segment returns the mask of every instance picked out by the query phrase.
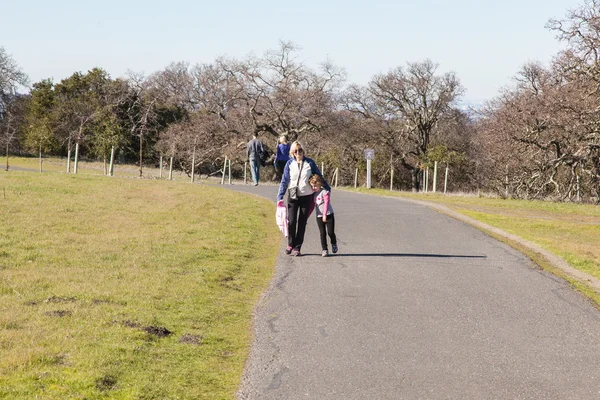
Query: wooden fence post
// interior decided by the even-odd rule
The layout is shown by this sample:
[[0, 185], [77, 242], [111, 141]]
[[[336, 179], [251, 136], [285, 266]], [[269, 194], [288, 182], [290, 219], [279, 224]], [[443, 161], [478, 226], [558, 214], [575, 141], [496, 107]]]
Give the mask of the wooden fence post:
[[448, 178], [449, 168], [448, 164], [447, 164], [445, 172], [444, 189], [444, 194], [446, 194]]
[[192, 161], [191, 178], [191, 183], [194, 183], [195, 165], [195, 158], [196, 150], [195, 143], [193, 149]]
[[78, 170], [78, 164], [79, 148], [79, 144], [80, 143], [76, 142], [75, 151], [74, 169], [74, 173], [77, 174]]
[[225, 176], [227, 163], [227, 156], [225, 156], [224, 163], [222, 171], [221, 185], [224, 185]]
[[337, 189], [338, 185], [338, 182], [339, 168], [336, 168], [335, 171], [334, 176], [335, 174], [335, 186]]
[[109, 169], [109, 176], [113, 176], [114, 174], [114, 162], [115, 150], [114, 146], [112, 146], [111, 151]]
[[159, 178], [163, 179], [162, 178], [163, 162], [163, 155], [160, 155], [159, 166]]
[[229, 158], [228, 163], [228, 168], [229, 172], [228, 177], [228, 184], [231, 185], [231, 161]]
[[434, 161], [434, 167], [433, 184], [433, 193], [436, 193], [437, 185], [437, 161]]

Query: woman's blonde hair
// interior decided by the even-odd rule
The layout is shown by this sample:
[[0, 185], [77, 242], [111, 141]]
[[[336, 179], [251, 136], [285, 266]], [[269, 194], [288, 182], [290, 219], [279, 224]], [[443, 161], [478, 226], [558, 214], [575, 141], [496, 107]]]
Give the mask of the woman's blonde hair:
[[290, 147], [290, 152], [289, 154], [291, 158], [294, 158], [295, 156], [295, 152], [298, 147], [302, 148], [304, 151], [304, 155], [306, 155], [306, 151], [305, 147], [301, 144], [301, 142], [296, 140], [296, 141], [293, 142]]

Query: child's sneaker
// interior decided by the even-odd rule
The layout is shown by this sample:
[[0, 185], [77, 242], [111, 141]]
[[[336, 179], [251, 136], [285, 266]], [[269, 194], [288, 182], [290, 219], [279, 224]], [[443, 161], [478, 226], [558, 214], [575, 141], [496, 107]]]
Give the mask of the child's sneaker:
[[285, 254], [290, 255], [292, 252], [292, 248], [291, 246], [287, 246], [287, 248], [285, 250]]
[[327, 257], [329, 255], [328, 250], [323, 250], [321, 255], [323, 256], [321, 257]]
[[337, 253], [338, 252], [338, 248], [337, 244], [332, 244], [332, 251], [333, 253]]
[[296, 257], [299, 257], [303, 255], [301, 253], [300, 250], [295, 249], [293, 250], [292, 251], [292, 255]]

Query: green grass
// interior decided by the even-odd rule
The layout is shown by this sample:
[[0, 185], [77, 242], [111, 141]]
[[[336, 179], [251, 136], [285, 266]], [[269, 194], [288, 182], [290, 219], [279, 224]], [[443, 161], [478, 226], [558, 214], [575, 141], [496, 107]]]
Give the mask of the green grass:
[[1, 171], [0, 179], [0, 398], [13, 399], [133, 399], [233, 399], [250, 349], [252, 308], [271, 280], [281, 236], [272, 220], [272, 205], [268, 201], [212, 187], [165, 181], [109, 178], [101, 176]]
[[[517, 200], [459, 195], [449, 195], [426, 193], [392, 192], [380, 189], [356, 189], [360, 192], [388, 196], [396, 196], [442, 204], [453, 210], [523, 238], [563, 258], [573, 267], [600, 279], [600, 206], [569, 203], [556, 203], [550, 202]], [[600, 293], [596, 293], [583, 285], [574, 281], [530, 253], [526, 254], [543, 267], [567, 279], [600, 305]], [[516, 243], [508, 243], [516, 247]], [[505, 242], [510, 242], [502, 237]], [[525, 249], [519, 248], [525, 253]]]

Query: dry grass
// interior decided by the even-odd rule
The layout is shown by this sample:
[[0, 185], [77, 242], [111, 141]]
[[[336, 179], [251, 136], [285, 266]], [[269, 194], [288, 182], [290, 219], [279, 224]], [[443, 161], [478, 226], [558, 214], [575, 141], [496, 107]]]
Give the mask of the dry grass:
[[[91, 161], [78, 161], [78, 174], [89, 175], [105, 175], [105, 166], [103, 162]], [[67, 158], [47, 157], [49, 158], [42, 158], [42, 172], [67, 172]], [[21, 157], [10, 157], [9, 162], [10, 168], [24, 168], [39, 172], [40, 168], [39, 158]], [[135, 178], [139, 177], [139, 167], [134, 165], [114, 163], [114, 177], [128, 177]], [[160, 169], [153, 166], [145, 166], [143, 168], [143, 177], [149, 179], [157, 179], [161, 177], [166, 180], [169, 172], [167, 168]], [[186, 174], [180, 171], [173, 171], [172, 181], [190, 181], [190, 177]], [[1, 165], [4, 170], [6, 166], [5, 156]], [[74, 163], [71, 161], [71, 172], [74, 172]]]

